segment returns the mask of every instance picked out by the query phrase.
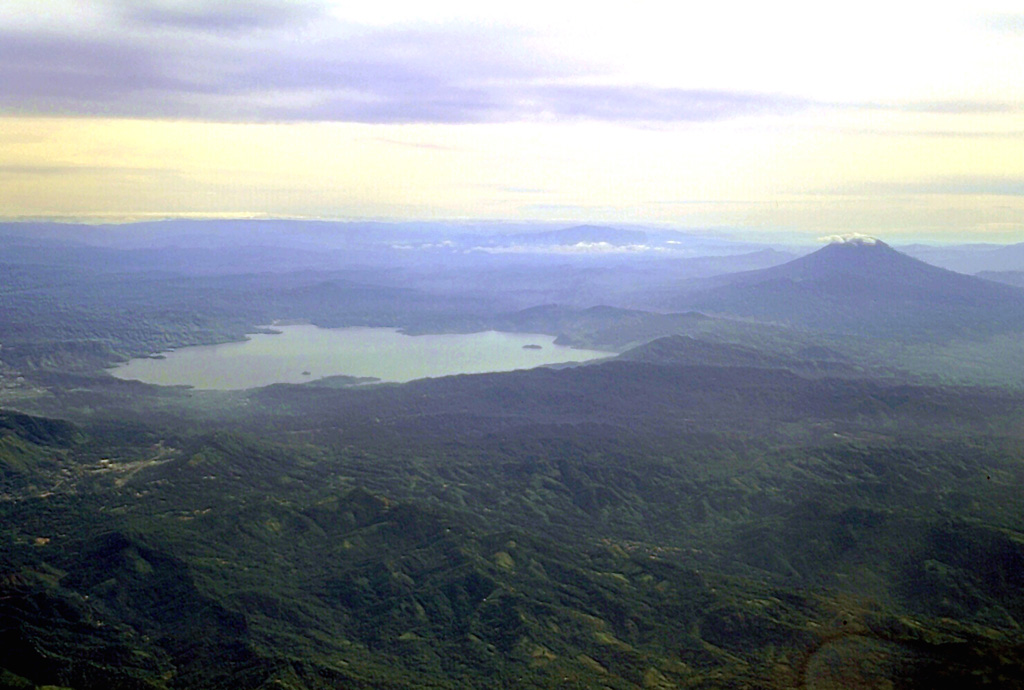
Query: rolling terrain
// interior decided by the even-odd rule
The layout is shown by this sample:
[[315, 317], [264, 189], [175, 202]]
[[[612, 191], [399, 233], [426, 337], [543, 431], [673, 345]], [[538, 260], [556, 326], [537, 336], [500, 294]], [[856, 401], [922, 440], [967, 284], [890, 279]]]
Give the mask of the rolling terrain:
[[[5, 255], [0, 310], [0, 688], [144, 689], [509, 688], [1021, 688], [1024, 662], [1024, 393], [1004, 371], [1024, 330], [1024, 291], [928, 265], [876, 241], [833, 244], [785, 263], [708, 278], [680, 256], [677, 275], [655, 272], [645, 284], [608, 283], [613, 264], [498, 261], [494, 274], [522, 276], [511, 298], [445, 265], [387, 272], [359, 252], [352, 264], [265, 272], [215, 270], [187, 275], [172, 252], [163, 264], [142, 233], [102, 252], [142, 251], [144, 263], [90, 266], [60, 254]], [[604, 346], [619, 356], [581, 366], [456, 376], [377, 386], [345, 377], [231, 392], [152, 386], [111, 378], [103, 367], [124, 358], [191, 344], [231, 341], [276, 318], [324, 325], [383, 325], [421, 332], [498, 329], [557, 334], [561, 343]], [[586, 226], [535, 237], [532, 244], [655, 241], [656, 232], [612, 234]], [[1004, 355], [952, 356], [996, 343]], [[487, 246], [529, 243], [512, 230]], [[549, 299], [581, 289], [586, 301]], [[371, 230], [344, 240], [370, 245]]]

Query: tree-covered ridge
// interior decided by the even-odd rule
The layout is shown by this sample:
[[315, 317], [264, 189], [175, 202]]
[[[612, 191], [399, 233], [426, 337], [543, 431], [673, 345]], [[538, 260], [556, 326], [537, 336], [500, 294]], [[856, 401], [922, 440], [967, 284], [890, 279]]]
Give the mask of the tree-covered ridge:
[[[126, 444], [122, 431], [103, 426], [38, 439], [66, 456], [73, 478], [54, 469], [4, 503], [5, 620], [10, 642], [2, 663], [13, 676], [74, 687], [360, 687], [491, 687], [497, 678], [526, 687], [562, 686], [567, 678], [583, 687], [686, 686], [787, 687], [808, 674], [824, 684], [853, 668], [915, 688], [922, 678], [972, 687], [1002, 687], [1019, 655], [1019, 573], [1024, 554], [1017, 490], [1022, 479], [1016, 438], [948, 441], [943, 422], [911, 436], [792, 441], [733, 432], [668, 434], [661, 425], [616, 429], [598, 408], [590, 421], [540, 423], [528, 417], [486, 428], [455, 424], [452, 433], [427, 435], [407, 426], [383, 434], [337, 431], [294, 437], [296, 422], [283, 419], [280, 443], [226, 432], [196, 435], [179, 428], [151, 429]], [[416, 385], [374, 391], [376, 396], [419, 396]], [[53, 423], [19, 416], [21, 429], [46, 429]], [[515, 381], [517, 375], [495, 375], [488, 386]]]
[[[1005, 288], [914, 263], [881, 245], [881, 265], [865, 268], [863, 252], [839, 256], [853, 267], [836, 273], [835, 249], [737, 279], [673, 278], [674, 263], [650, 262], [617, 275], [615, 266], [495, 263], [463, 277], [464, 257], [447, 267], [356, 265], [273, 271], [259, 250], [238, 254], [268, 270], [220, 270], [229, 253], [180, 252], [13, 249], [0, 269], [0, 567], [0, 687], [97, 689], [578, 687], [585, 688], [1019, 688], [1024, 657], [1024, 537], [1021, 336]], [[582, 366], [372, 385], [349, 377], [227, 393], [115, 380], [102, 367], [172, 347], [237, 339], [276, 318], [336, 325], [383, 325], [421, 332], [499, 329], [553, 333], [564, 343], [604, 346], [622, 355]], [[642, 292], [722, 296], [714, 314], [626, 304]], [[796, 290], [803, 301], [773, 304], [770, 323], [724, 308], [726, 296], [751, 309]], [[943, 327], [964, 308], [1002, 333], [996, 337]], [[503, 296], [498, 275], [526, 280]], [[935, 290], [901, 292], [910, 278]], [[840, 306], [835, 296], [848, 288], [860, 291]], [[854, 334], [870, 313], [881, 320]], [[547, 299], [576, 292], [571, 305]]]

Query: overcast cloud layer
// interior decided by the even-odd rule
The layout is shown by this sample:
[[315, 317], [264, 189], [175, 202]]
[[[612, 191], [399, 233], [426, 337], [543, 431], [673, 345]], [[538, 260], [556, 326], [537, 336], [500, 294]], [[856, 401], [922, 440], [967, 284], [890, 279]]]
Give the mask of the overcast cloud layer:
[[[740, 116], [787, 114], [811, 107], [857, 107], [945, 113], [1003, 112], [1020, 108], [1021, 103], [960, 99], [885, 103], [828, 101], [774, 91], [626, 82], [597, 57], [566, 53], [552, 37], [524, 27], [469, 22], [413, 23], [379, 26], [350, 23], [331, 14], [329, 5], [264, 1], [235, 3], [120, 1], [82, 3], [85, 21], [55, 11], [42, 23], [16, 16], [0, 23], [0, 108], [10, 113], [137, 117], [162, 117], [226, 121], [336, 121], [378, 123], [428, 122], [435, 123], [583, 120], [652, 122], [711, 122]], [[1015, 30], [1019, 18], [1003, 15], [992, 19], [994, 31]], [[711, 65], [679, 65], [681, 73], [706, 71]], [[743, 50], [724, 35], [722, 51]], [[615, 40], [609, 36], [595, 36], [595, 42]]]
[[142, 2], [108, 4], [109, 21], [101, 31], [73, 31], [71, 26], [55, 26], [40, 30], [0, 29], [0, 107], [15, 113], [189, 118], [228, 121], [337, 121], [387, 123], [416, 122], [450, 123], [493, 122], [563, 118], [652, 121], [711, 121], [740, 115], [787, 112], [808, 106], [806, 99], [751, 92], [582, 83], [603, 76], [585, 64], [548, 56], [529, 34], [513, 28], [454, 25], [379, 28], [347, 25], [315, 6], [268, 2], [236, 4], [155, 4]]

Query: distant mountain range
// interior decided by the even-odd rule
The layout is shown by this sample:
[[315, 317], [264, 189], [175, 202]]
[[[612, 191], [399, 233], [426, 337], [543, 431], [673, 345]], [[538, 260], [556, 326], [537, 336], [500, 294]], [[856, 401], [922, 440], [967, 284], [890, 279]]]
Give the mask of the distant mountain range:
[[988, 280], [1018, 287], [1024, 287], [1024, 271], [981, 271], [976, 276]]
[[642, 231], [621, 229], [607, 226], [585, 225], [544, 232], [523, 233], [504, 237], [515, 241], [521, 244], [534, 245], [573, 245], [581, 243], [605, 243], [613, 245], [639, 245], [645, 243], [648, 238], [648, 234]]
[[906, 254], [940, 267], [968, 274], [976, 274], [989, 271], [1024, 271], [1024, 243], [1007, 245], [973, 244], [950, 246], [911, 245], [899, 248]]
[[581, 225], [563, 228], [527, 232], [497, 233], [486, 236], [476, 235], [458, 236], [450, 247], [454, 249], [468, 247], [477, 251], [497, 253], [510, 252], [541, 255], [549, 253], [599, 256], [605, 254], [628, 254], [636, 258], [661, 259], [685, 257], [720, 257], [766, 251], [773, 248], [766, 244], [749, 242], [721, 237], [711, 233], [706, 235], [650, 228], [623, 228], [599, 225]]

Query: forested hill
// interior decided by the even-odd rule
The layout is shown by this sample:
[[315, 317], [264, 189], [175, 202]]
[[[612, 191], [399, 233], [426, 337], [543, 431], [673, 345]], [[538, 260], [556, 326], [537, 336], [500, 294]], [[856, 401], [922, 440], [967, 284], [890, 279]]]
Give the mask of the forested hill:
[[[109, 421], [80, 427], [21, 416], [5, 417], [16, 445], [0, 445], [4, 461], [38, 457], [27, 480], [7, 483], [0, 511], [3, 539], [0, 581], [0, 687], [325, 689], [330, 687], [491, 688], [498, 678], [517, 687], [688, 687], [835, 688], [856, 668], [863, 687], [1012, 687], [1024, 655], [1020, 633], [1024, 563], [1018, 396], [991, 390], [807, 378], [779, 369], [666, 365], [622, 361], [570, 369], [456, 377], [361, 389], [282, 385], [221, 399], [235, 410], [211, 433], [162, 415], [122, 428]], [[135, 404], [164, 406], [159, 396]]]

